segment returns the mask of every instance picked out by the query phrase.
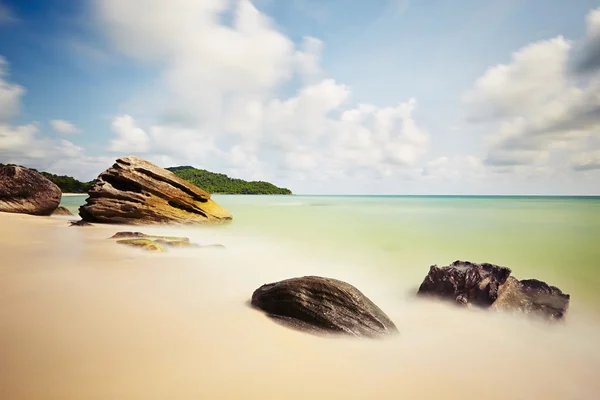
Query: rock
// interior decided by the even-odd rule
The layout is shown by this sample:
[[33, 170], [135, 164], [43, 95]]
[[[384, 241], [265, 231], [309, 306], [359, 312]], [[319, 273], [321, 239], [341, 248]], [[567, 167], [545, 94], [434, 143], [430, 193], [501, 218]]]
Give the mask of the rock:
[[90, 223], [82, 220], [78, 220], [76, 221], [70, 221], [70, 226], [79, 226], [81, 227], [92, 226], [94, 225]]
[[65, 207], [61, 206], [59, 206], [52, 214], [52, 215], [63, 216], [73, 216], [73, 214], [70, 210]]
[[56, 185], [39, 173], [33, 170], [19, 166], [2, 166], [0, 169], [0, 212], [19, 213], [48, 216], [52, 214], [57, 208], [60, 202], [62, 195], [61, 190]]
[[418, 291], [418, 294], [423, 295], [430, 294], [445, 298], [451, 299], [460, 304], [468, 304], [472, 303], [482, 306], [488, 306], [492, 304], [498, 296], [498, 287], [503, 284], [512, 271], [508, 268], [486, 263], [482, 264], [476, 264], [468, 262], [456, 261], [447, 267], [431, 266], [428, 274], [425, 278]]
[[161, 240], [167, 242], [167, 241], [178, 242], [190, 242], [189, 238], [185, 237], [150, 235], [140, 232], [132, 232], [125, 231], [121, 232], [117, 232], [110, 238], [113, 239], [136, 238], [144, 238], [152, 240]]
[[443, 267], [431, 266], [428, 274], [425, 278], [418, 291], [418, 295], [429, 295], [451, 300], [462, 305], [472, 304], [481, 307], [502, 310], [513, 310], [542, 316], [552, 319], [559, 319], [563, 317], [568, 307], [570, 296], [557, 288], [535, 279], [519, 280], [511, 276], [511, 269], [491, 264], [477, 264], [465, 261], [456, 261], [450, 265]]
[[148, 235], [141, 232], [134, 232], [124, 231], [122, 232], [118, 232], [114, 234], [111, 238], [111, 239], [132, 238], [144, 238], [148, 237]]
[[520, 281], [510, 276], [507, 281], [500, 289], [498, 298], [492, 306], [499, 310], [506, 310], [515, 311], [547, 317], [551, 319], [559, 319], [563, 318], [568, 308], [570, 299], [570, 295], [564, 293], [559, 289], [544, 282], [534, 279], [522, 280]]
[[117, 243], [134, 247], [138, 247], [148, 251], [159, 252], [165, 252], [166, 248], [161, 244], [155, 241], [147, 239], [123, 239], [117, 241]]
[[196, 248], [201, 247], [200, 245], [193, 243], [192, 244], [189, 240], [174, 240], [160, 239], [161, 238], [154, 240], [157, 244], [158, 243], [165, 245], [169, 247], [184, 248]]
[[115, 164], [100, 175], [88, 193], [86, 204], [80, 207], [79, 212], [82, 219], [89, 222], [124, 224], [188, 223], [216, 223], [231, 220], [232, 214], [212, 200], [210, 194], [194, 185], [178, 177], [173, 173], [137, 157], [132, 156], [117, 159]]
[[355, 287], [347, 283], [333, 279], [314, 276], [300, 277], [260, 286], [252, 295], [251, 305], [267, 313], [270, 317], [291, 327], [302, 330], [321, 333], [339, 333], [362, 337], [375, 337], [396, 333], [397, 329], [393, 322], [374, 304]]

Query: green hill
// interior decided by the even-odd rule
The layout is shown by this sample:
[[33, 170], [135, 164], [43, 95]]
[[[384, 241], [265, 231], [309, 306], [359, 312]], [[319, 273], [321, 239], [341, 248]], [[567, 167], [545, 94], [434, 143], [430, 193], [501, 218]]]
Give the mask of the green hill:
[[260, 181], [246, 181], [241, 179], [231, 178], [224, 174], [216, 173], [201, 169], [197, 169], [190, 166], [181, 166], [166, 168], [180, 177], [202, 188], [210, 193], [225, 194], [259, 194], [282, 195], [289, 195], [293, 193], [287, 188], [280, 188], [268, 182]]

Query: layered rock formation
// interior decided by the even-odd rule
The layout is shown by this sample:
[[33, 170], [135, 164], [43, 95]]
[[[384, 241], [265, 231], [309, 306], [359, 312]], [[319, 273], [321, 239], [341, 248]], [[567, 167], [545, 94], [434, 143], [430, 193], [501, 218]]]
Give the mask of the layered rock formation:
[[520, 281], [512, 276], [509, 268], [486, 263], [478, 264], [465, 261], [456, 261], [450, 265], [443, 267], [431, 266], [428, 274], [425, 278], [418, 291], [418, 295], [431, 295], [454, 301], [459, 304], [466, 305], [471, 304], [482, 307], [491, 307], [495, 309], [514, 310], [526, 313], [531, 313], [553, 319], [559, 319], [563, 317], [568, 308], [570, 297], [559, 289], [534, 279]]
[[80, 207], [79, 213], [83, 221], [93, 222], [123, 224], [189, 223], [215, 223], [231, 220], [231, 213], [213, 201], [210, 194], [168, 171], [138, 157], [131, 156], [118, 159], [114, 165], [102, 173], [88, 192], [89, 196], [86, 204]]
[[290, 327], [317, 333], [339, 333], [362, 337], [373, 337], [382, 336], [397, 332], [397, 328], [387, 315], [352, 285], [338, 280], [314, 276], [300, 277], [260, 286], [252, 295], [251, 304], [255, 307], [264, 311], [272, 318]]
[[17, 166], [1, 166], [0, 171], [0, 212], [20, 213], [47, 216], [52, 214], [57, 208], [60, 202], [62, 194], [60, 188], [39, 173], [28, 168]]

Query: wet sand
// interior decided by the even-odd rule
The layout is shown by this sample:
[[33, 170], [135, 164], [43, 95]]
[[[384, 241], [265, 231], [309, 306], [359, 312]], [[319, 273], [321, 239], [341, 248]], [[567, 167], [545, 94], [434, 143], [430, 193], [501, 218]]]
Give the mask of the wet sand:
[[[600, 389], [597, 373], [600, 367], [600, 349], [597, 344], [600, 323], [579, 306], [575, 292], [566, 323], [550, 325], [511, 315], [459, 309], [435, 302], [415, 300], [410, 289], [420, 282], [393, 282], [373, 276], [367, 271], [313, 259], [307, 254], [291, 254], [286, 247], [255, 237], [242, 237], [221, 229], [135, 228], [144, 232], [186, 235], [198, 243], [223, 243], [227, 249], [169, 251], [164, 254], [148, 254], [107, 240], [112, 234], [127, 227], [99, 226], [86, 228], [68, 227], [69, 217], [36, 217], [0, 213], [0, 399], [261, 399], [278, 397], [284, 399], [399, 399], [459, 398], [466, 399], [595, 399]], [[388, 314], [400, 329], [399, 336], [383, 340], [361, 340], [316, 337], [279, 326], [246, 305], [254, 289], [264, 283], [311, 273], [345, 280], [359, 288]]]

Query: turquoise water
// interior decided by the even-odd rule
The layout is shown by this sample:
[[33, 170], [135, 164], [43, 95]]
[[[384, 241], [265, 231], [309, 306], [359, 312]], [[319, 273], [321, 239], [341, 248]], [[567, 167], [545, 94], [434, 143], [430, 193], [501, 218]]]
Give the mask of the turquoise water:
[[[510, 267], [517, 278], [537, 278], [559, 287], [573, 297], [572, 302], [580, 303], [596, 313], [600, 313], [600, 227], [600, 197], [520, 197], [432, 196], [238, 196], [215, 195], [213, 199], [234, 213], [233, 223], [213, 228], [238, 234], [264, 238], [282, 243], [303, 254], [359, 267], [388, 279], [401, 280], [407, 285], [418, 286], [432, 264], [445, 265], [457, 259], [479, 262], [490, 262]], [[77, 207], [84, 203], [85, 196], [63, 197], [62, 204], [76, 213]]]

